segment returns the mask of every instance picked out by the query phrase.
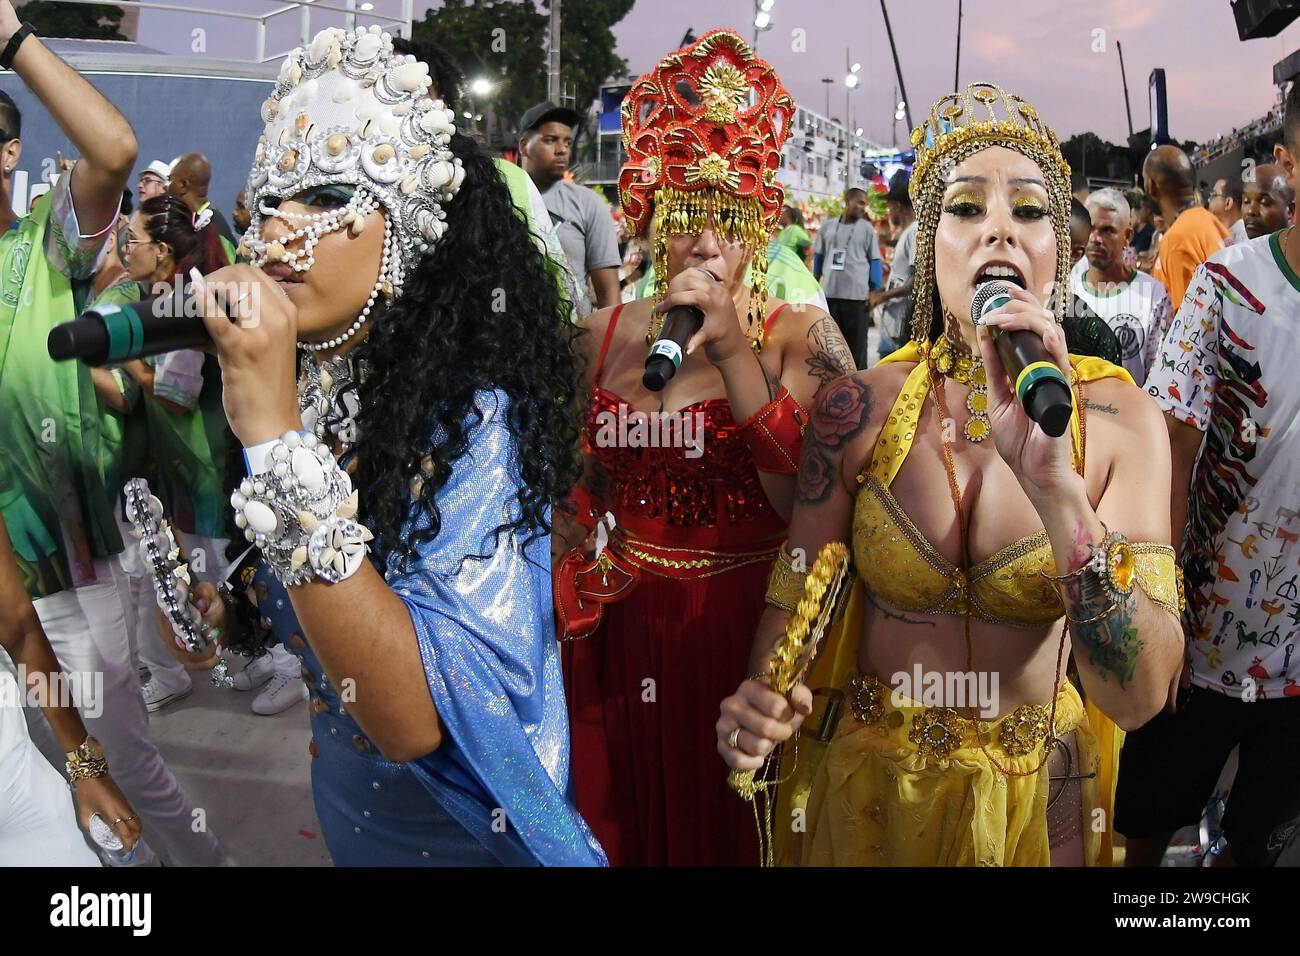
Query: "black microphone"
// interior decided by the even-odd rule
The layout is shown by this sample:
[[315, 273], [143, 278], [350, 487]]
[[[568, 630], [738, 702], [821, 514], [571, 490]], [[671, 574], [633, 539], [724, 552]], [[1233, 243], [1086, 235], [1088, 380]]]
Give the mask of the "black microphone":
[[202, 349], [211, 342], [201, 315], [201, 304], [188, 285], [175, 284], [168, 294], [144, 299], [138, 302], [98, 305], [85, 310], [76, 320], [55, 326], [48, 335], [47, 346], [50, 356], [57, 361], [79, 359], [89, 365], [100, 366], [182, 349]]
[[[1068, 429], [1073, 407], [1069, 381], [1052, 359], [1040, 336], [1029, 330], [1004, 331], [988, 325], [986, 330], [995, 346], [1006, 373], [1013, 383], [1016, 398], [1030, 418], [1050, 437], [1059, 437]], [[1002, 282], [988, 281], [979, 284], [971, 302], [970, 314], [977, 327], [984, 316], [1011, 300], [1010, 286]]]
[[672, 378], [682, 362], [686, 346], [691, 338], [702, 326], [704, 314], [697, 306], [672, 306], [667, 312], [659, 336], [651, 347], [645, 362], [645, 369], [642, 380], [644, 387], [651, 391], [661, 391]]

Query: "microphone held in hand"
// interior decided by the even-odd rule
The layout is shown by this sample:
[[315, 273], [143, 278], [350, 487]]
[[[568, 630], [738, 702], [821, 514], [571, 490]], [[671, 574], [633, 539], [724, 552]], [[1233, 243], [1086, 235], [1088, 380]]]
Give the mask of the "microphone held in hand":
[[[1063, 435], [1068, 427], [1072, 412], [1072, 398], [1068, 380], [1053, 360], [1041, 337], [1029, 330], [1004, 331], [992, 326], [985, 326], [986, 330], [994, 344], [1018, 401], [1029, 417], [1038, 424], [1048, 436], [1057, 437]], [[971, 303], [970, 314], [975, 325], [981, 325], [983, 317], [1011, 300], [1010, 288], [1006, 283], [990, 281], [978, 285]]]
[[[166, 288], [167, 292], [137, 301], [96, 305], [83, 311], [76, 320], [57, 325], [50, 330], [47, 341], [48, 352], [55, 361], [79, 359], [91, 366], [108, 365], [183, 349], [205, 349], [212, 343], [203, 319], [203, 302], [191, 282], [185, 282], [178, 276], [171, 285], [156, 286], [155, 290]], [[258, 289], [256, 285], [239, 293], [242, 284], [217, 284], [210, 287], [217, 304], [234, 323], [235, 309], [251, 295], [256, 305]]]
[[703, 325], [704, 312], [695, 306], [673, 306], [667, 312], [660, 334], [651, 347], [645, 362], [645, 369], [642, 382], [645, 388], [651, 391], [661, 391], [672, 378], [681, 364], [688, 342]]

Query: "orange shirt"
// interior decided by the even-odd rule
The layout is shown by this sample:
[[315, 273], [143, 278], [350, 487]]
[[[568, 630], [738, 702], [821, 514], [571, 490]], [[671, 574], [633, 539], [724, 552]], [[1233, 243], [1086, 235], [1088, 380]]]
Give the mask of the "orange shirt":
[[1211, 256], [1222, 248], [1230, 234], [1213, 214], [1201, 207], [1192, 207], [1181, 213], [1170, 228], [1166, 230], [1159, 246], [1153, 275], [1165, 285], [1175, 311], [1179, 308], [1196, 269]]

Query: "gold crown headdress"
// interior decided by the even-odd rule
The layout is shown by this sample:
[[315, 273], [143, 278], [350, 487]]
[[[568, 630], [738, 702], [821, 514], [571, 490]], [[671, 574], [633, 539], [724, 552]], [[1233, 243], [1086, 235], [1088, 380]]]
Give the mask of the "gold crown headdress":
[[990, 82], [969, 83], [964, 92], [948, 94], [936, 102], [922, 125], [913, 130], [911, 141], [917, 155], [909, 187], [918, 224], [914, 294], [913, 339], [927, 343], [932, 322], [935, 284], [934, 239], [942, 208], [942, 199], [952, 169], [969, 156], [991, 146], [1003, 146], [1024, 154], [1041, 168], [1047, 189], [1057, 241], [1057, 255], [1055, 310], [1058, 323], [1063, 317], [1068, 286], [1070, 244], [1068, 231], [1070, 203], [1070, 168], [1062, 155], [1056, 134], [1041, 120], [1032, 104]]

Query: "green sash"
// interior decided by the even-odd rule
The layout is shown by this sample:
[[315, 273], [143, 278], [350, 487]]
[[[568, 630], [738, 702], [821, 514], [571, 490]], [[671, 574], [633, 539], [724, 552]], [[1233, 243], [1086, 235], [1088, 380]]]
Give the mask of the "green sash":
[[38, 200], [31, 213], [0, 238], [0, 410], [0, 506], [28, 592], [33, 599], [95, 580], [92, 560], [116, 554], [123, 546], [100, 468], [102, 457], [99, 407], [88, 368], [76, 361], [54, 363], [47, 352], [47, 337], [52, 326], [76, 317], [72, 283], [49, 264], [42, 249], [50, 212], [49, 194]]

